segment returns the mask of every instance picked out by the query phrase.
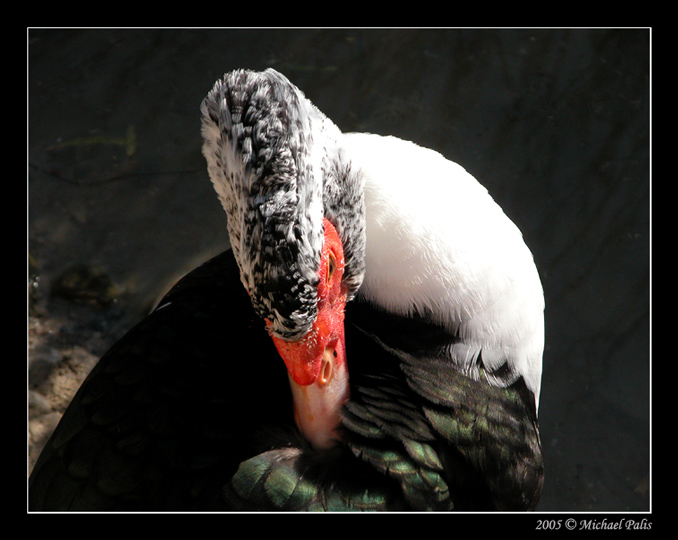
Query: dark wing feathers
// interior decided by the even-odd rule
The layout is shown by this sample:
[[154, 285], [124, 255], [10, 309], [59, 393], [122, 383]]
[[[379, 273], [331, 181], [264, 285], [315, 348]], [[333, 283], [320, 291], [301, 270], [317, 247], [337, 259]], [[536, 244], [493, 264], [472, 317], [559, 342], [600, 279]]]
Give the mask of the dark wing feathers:
[[233, 478], [224, 488], [225, 499], [230, 509], [238, 510], [291, 511], [377, 511], [405, 509], [396, 486], [363, 463], [350, 456], [334, 456], [328, 459], [318, 459], [308, 455], [301, 448], [282, 448], [265, 452], [241, 463]]
[[[452, 510], [448, 487], [444, 478], [444, 470], [439, 458], [431, 443], [435, 443], [434, 437], [421, 412], [421, 408], [411, 401], [413, 395], [404, 388], [397, 388], [403, 381], [381, 375], [364, 377], [359, 375], [359, 380], [352, 385], [352, 399], [344, 408], [344, 425], [349, 433], [346, 437], [354, 454], [371, 465], [376, 470], [397, 481], [408, 507], [415, 510]], [[394, 358], [390, 358], [393, 365], [398, 366]]]
[[[463, 375], [445, 355], [447, 350], [444, 331], [420, 318], [408, 319], [396, 316], [375, 315], [368, 305], [354, 302], [347, 309], [347, 319], [389, 338], [388, 344], [373, 338], [365, 331], [350, 334], [361, 355], [360, 373], [356, 381], [354, 369], [349, 365], [352, 381], [352, 400], [346, 407], [344, 424], [365, 439], [353, 444], [364, 459], [399, 479], [411, 506], [422, 509], [486, 510], [491, 509], [522, 510], [533, 509], [539, 499], [542, 485], [543, 465], [534, 398], [521, 379], [506, 387], [494, 387], [481, 375], [477, 381]], [[446, 492], [436, 483], [442, 478], [449, 490], [449, 499], [437, 494], [432, 500], [426, 496]], [[407, 336], [426, 336], [415, 344]], [[352, 344], [347, 334], [348, 358]], [[447, 335], [448, 344], [458, 338]], [[405, 462], [413, 469], [406, 473]]]

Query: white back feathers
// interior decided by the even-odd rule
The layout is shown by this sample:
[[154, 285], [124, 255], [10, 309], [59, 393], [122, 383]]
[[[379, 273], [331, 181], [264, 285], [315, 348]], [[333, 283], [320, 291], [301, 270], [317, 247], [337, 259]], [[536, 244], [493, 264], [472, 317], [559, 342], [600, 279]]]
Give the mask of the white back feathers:
[[[481, 364], [491, 384], [509, 384], [522, 375], [538, 403], [544, 338], [543, 315], [544, 304], [542, 288], [532, 255], [523, 240], [521, 232], [477, 181], [461, 167], [436, 152], [396, 138], [364, 134], [345, 135], [345, 151], [364, 173], [367, 241], [365, 278], [359, 294], [385, 310], [402, 315], [416, 314], [445, 327], [461, 340], [450, 345], [449, 355], [467, 375], [478, 378]], [[506, 363], [511, 374], [502, 371], [502, 380], [491, 378]]]

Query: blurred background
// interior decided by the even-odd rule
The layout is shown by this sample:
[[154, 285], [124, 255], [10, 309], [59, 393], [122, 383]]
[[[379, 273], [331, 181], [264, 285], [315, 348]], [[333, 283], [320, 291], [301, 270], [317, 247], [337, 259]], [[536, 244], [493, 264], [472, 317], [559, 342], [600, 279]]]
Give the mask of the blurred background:
[[538, 511], [648, 511], [651, 507], [650, 464], [650, 103], [650, 31], [645, 29], [403, 30], [322, 29], [236, 30], [28, 30], [28, 304], [29, 468], [77, 386], [102, 353], [147, 312], [178, 277], [228, 246], [225, 215], [209, 182], [201, 150], [199, 103], [224, 72], [238, 68], [263, 69], [270, 66], [282, 72], [343, 130], [391, 134], [437, 150], [474, 174], [524, 232], [542, 277], [546, 300], [546, 344], [540, 418], [546, 470], [544, 491]]

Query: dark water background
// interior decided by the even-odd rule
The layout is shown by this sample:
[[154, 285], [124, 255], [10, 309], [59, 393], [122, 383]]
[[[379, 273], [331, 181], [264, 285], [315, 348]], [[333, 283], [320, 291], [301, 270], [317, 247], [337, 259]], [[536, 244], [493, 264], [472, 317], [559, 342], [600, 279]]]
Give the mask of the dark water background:
[[650, 509], [650, 328], [649, 319], [650, 171], [649, 130], [650, 38], [649, 30], [32, 30], [28, 32], [29, 251], [43, 291], [72, 263], [100, 265], [121, 292], [111, 321], [97, 322], [113, 343], [179, 275], [227, 246], [226, 220], [208, 179], [200, 149], [199, 103], [217, 78], [230, 69], [274, 67], [285, 74], [343, 130], [396, 135], [435, 149], [464, 166], [482, 182], [522, 230], [541, 273], [546, 295], [546, 345], [540, 418], [546, 467], [545, 487], [539, 511], [641, 511]]

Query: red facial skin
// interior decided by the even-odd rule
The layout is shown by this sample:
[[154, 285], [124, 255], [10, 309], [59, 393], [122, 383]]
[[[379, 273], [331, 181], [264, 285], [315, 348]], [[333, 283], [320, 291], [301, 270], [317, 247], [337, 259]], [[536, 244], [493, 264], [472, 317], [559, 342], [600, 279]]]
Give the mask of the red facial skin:
[[344, 314], [347, 298], [347, 288], [342, 282], [344, 271], [344, 257], [342, 243], [333, 225], [324, 219], [324, 239], [317, 291], [318, 305], [318, 315], [310, 331], [299, 341], [287, 341], [271, 336], [287, 368], [294, 401], [295, 419], [298, 427], [312, 445], [320, 449], [327, 449], [334, 445], [339, 438], [336, 429], [340, 423], [340, 410], [349, 393], [344, 334]]
[[291, 376], [297, 384], [304, 386], [314, 383], [320, 375], [325, 350], [329, 348], [337, 353], [337, 364], [345, 363], [344, 327], [344, 312], [346, 304], [347, 290], [342, 281], [344, 270], [344, 257], [341, 241], [333, 225], [325, 218], [324, 246], [322, 252], [317, 291], [318, 301], [318, 315], [310, 331], [299, 341], [286, 341], [274, 336], [273, 340]]

